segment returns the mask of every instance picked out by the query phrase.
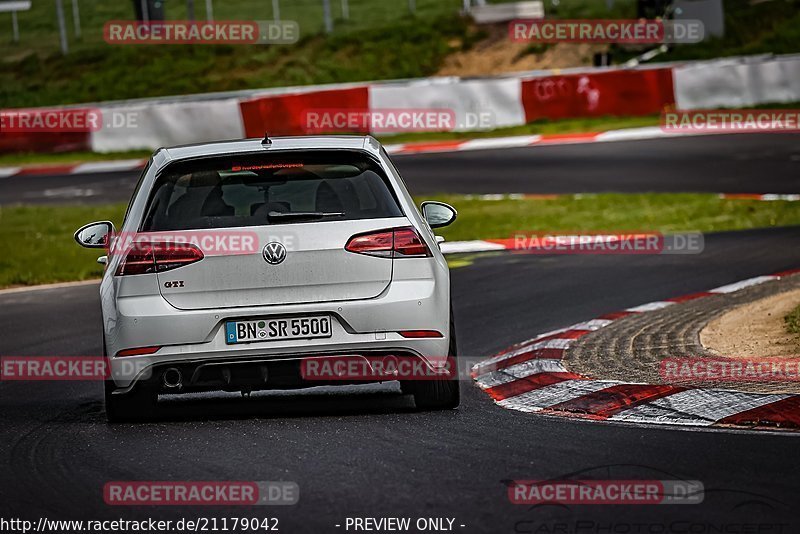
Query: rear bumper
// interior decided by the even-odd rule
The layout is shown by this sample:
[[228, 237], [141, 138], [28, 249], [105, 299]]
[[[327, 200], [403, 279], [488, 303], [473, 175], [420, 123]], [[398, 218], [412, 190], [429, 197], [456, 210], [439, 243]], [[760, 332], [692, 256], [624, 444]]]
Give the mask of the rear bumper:
[[[273, 389], [292, 389], [331, 385], [359, 384], [373, 382], [383, 382], [402, 379], [396, 376], [389, 376], [373, 364], [389, 358], [402, 358], [404, 362], [415, 361], [426, 369], [426, 377], [436, 376], [447, 377], [447, 371], [443, 369], [444, 359], [429, 360], [411, 352], [385, 351], [371, 351], [356, 355], [326, 354], [290, 355], [248, 358], [222, 358], [183, 360], [179, 362], [160, 362], [144, 368], [127, 386], [116, 389], [112, 394], [125, 394], [135, 386], [146, 388], [157, 393], [176, 394], [206, 391], [241, 391], [246, 392]], [[368, 369], [372, 371], [359, 376], [348, 374], [346, 361], [360, 360], [357, 365], [350, 365], [349, 369]], [[316, 365], [306, 365], [312, 359]], [[311, 372], [323, 368], [325, 372]], [[342, 371], [337, 373], [330, 370]]]
[[[179, 310], [171, 306], [159, 295], [153, 295], [113, 299], [111, 295], [103, 295], [103, 306], [106, 347], [116, 388], [126, 390], [136, 381], [150, 381], [165, 367], [195, 363], [275, 361], [316, 355], [337, 354], [357, 355], [378, 352], [400, 354], [410, 354], [435, 364], [437, 359], [448, 355], [449, 341], [449, 284], [436, 284], [431, 280], [402, 280], [393, 282], [381, 296], [367, 300], [209, 310]], [[332, 337], [324, 339], [271, 341], [228, 346], [225, 341], [225, 323], [229, 320], [277, 316], [315, 315], [328, 314], [332, 319]], [[444, 337], [415, 339], [403, 338], [399, 330], [438, 330]], [[161, 346], [157, 352], [147, 355], [115, 357], [122, 349]]]

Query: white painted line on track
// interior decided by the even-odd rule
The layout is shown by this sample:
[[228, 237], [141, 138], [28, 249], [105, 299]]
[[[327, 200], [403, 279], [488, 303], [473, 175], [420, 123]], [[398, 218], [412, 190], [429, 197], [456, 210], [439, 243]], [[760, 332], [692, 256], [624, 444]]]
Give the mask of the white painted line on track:
[[137, 159], [129, 159], [127, 160], [119, 160], [99, 162], [91, 162], [78, 165], [70, 171], [70, 174], [74, 174], [95, 173], [134, 170], [145, 164], [147, 160]]
[[5, 178], [16, 175], [22, 170], [22, 167], [0, 167], [0, 178]]
[[665, 308], [676, 303], [668, 301], [657, 301], [626, 309], [625, 311], [637, 313], [645, 312], [649, 311], [653, 311]]
[[538, 142], [542, 139], [542, 135], [531, 135], [529, 136], [517, 136], [501, 138], [495, 138], [475, 139], [467, 141], [458, 146], [457, 151], [479, 150], [490, 149], [511, 148], [528, 146]]
[[471, 241], [467, 241], [445, 242], [440, 245], [441, 251], [445, 254], [474, 252], [497, 251], [506, 250], [507, 247], [501, 244], [478, 240]]
[[769, 281], [778, 279], [778, 276], [768, 275], [766, 276], [760, 276], [748, 279], [709, 290], [708, 293], [721, 293], [719, 294], [731, 293], [745, 288], [763, 283]]

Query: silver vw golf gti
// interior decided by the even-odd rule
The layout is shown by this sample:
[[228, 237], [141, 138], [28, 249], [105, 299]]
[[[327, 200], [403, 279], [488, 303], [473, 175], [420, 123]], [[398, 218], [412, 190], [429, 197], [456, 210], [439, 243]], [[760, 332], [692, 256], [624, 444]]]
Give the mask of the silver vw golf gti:
[[399, 380], [404, 393], [412, 394], [419, 409], [451, 409], [459, 404], [458, 378], [452, 367], [457, 350], [450, 301], [449, 271], [432, 229], [450, 224], [456, 217], [455, 209], [443, 203], [425, 202], [418, 211], [398, 172], [378, 142], [371, 137], [333, 136], [254, 139], [158, 149], [142, 173], [120, 230], [108, 221], [90, 223], [74, 234], [79, 245], [108, 251], [97, 260], [106, 266], [100, 289], [103, 324], [103, 345], [111, 373], [104, 390], [109, 421], [147, 417], [155, 411], [158, 395], [218, 390], [248, 393], [255, 390], [300, 388], [324, 385]]

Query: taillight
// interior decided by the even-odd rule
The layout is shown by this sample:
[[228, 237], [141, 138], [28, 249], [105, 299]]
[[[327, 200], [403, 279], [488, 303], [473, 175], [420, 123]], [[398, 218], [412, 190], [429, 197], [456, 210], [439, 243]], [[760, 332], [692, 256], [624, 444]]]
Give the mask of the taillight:
[[350, 252], [381, 257], [424, 257], [431, 256], [431, 252], [425, 243], [413, 227], [404, 227], [391, 230], [386, 230], [356, 235], [350, 238], [344, 249]]
[[126, 253], [116, 272], [116, 276], [149, 274], [167, 271], [197, 262], [204, 258], [203, 252], [195, 245], [186, 243], [158, 242], [134, 243]]

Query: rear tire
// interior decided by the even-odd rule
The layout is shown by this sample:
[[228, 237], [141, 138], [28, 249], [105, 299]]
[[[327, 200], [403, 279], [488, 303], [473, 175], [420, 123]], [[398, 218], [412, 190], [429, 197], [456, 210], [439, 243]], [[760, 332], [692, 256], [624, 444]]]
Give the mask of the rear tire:
[[457, 408], [460, 403], [460, 391], [457, 358], [457, 344], [452, 309], [450, 315], [450, 340], [448, 354], [454, 365], [455, 376], [448, 379], [438, 380], [421, 380], [406, 382], [402, 390], [412, 392], [417, 410], [444, 410]]
[[[157, 393], [153, 390], [146, 389], [139, 385], [135, 385], [131, 391], [126, 394], [112, 395], [115, 388], [115, 382], [109, 377], [104, 382], [104, 395], [106, 418], [109, 423], [113, 423], [148, 419], [155, 415], [157, 400]], [[104, 358], [107, 358], [107, 352], [104, 332], [102, 342]]]
[[125, 394], [112, 394], [115, 388], [113, 380], [105, 380], [105, 406], [106, 416], [109, 423], [114, 423], [130, 421], [140, 421], [152, 418], [155, 414], [157, 399], [157, 395], [155, 391], [136, 386], [129, 392]]

